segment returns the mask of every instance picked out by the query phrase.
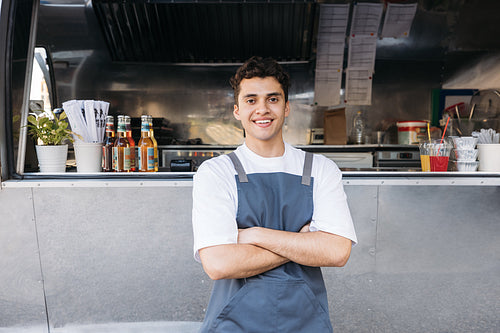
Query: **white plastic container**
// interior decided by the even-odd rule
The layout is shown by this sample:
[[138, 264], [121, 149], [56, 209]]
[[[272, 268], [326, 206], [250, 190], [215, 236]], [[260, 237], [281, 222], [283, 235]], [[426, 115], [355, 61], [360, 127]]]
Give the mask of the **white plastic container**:
[[463, 172], [473, 172], [477, 170], [478, 166], [478, 161], [455, 161], [457, 168], [458, 171]]
[[398, 133], [398, 144], [418, 144], [426, 139], [427, 121], [397, 121]]
[[455, 152], [456, 160], [461, 161], [476, 161], [478, 154], [478, 149], [455, 149], [454, 152]]
[[453, 139], [454, 145], [456, 149], [465, 150], [471, 150], [475, 149], [478, 142], [478, 138], [470, 136], [468, 137], [461, 136], [463, 137], [453, 137]]
[[76, 163], [77, 165], [77, 172], [86, 173], [93, 173], [102, 171], [102, 143], [89, 143], [81, 142], [77, 143], [75, 142], [74, 146]]
[[477, 145], [479, 152], [479, 171], [500, 172], [500, 144], [479, 144]]

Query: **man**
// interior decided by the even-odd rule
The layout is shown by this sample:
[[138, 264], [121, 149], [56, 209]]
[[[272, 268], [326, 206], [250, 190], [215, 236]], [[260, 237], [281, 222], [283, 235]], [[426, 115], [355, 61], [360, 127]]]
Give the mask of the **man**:
[[275, 60], [253, 57], [243, 64], [231, 80], [235, 95], [234, 117], [240, 121], [246, 133], [244, 144], [231, 154], [211, 159], [202, 164], [194, 178], [193, 201], [193, 222], [195, 258], [201, 262], [205, 271], [215, 282], [201, 332], [331, 332], [327, 298], [320, 266], [344, 266], [349, 257], [352, 245], [357, 241], [341, 180], [341, 172], [333, 162], [322, 156], [306, 153], [285, 143], [282, 137], [282, 127], [290, 112], [288, 97], [289, 76]]

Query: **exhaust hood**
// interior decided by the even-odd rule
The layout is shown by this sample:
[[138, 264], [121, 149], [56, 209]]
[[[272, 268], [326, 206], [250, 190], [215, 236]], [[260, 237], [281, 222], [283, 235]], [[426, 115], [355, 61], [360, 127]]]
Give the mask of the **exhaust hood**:
[[98, 20], [112, 60], [117, 62], [196, 63], [210, 64], [215, 63], [239, 63], [254, 55], [269, 56], [283, 62], [309, 61], [313, 52], [313, 40], [316, 18], [320, 6], [314, 1], [147, 1], [115, 0], [92, 0], [92, 6]]

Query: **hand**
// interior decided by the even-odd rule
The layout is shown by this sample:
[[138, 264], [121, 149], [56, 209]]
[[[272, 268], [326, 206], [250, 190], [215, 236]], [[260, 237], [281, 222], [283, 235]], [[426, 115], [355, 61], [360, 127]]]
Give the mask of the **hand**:
[[300, 229], [302, 230], [298, 231], [301, 233], [310, 232], [309, 225], [310, 227], [310, 222], [306, 224]]
[[[252, 227], [250, 228], [242, 229], [238, 229], [239, 233], [238, 234], [238, 243], [241, 244], [250, 244], [254, 245], [257, 243], [258, 239], [258, 231], [263, 228], [259, 227]], [[309, 225], [310, 227], [310, 222], [309, 222], [302, 227], [299, 232], [302, 233], [310, 232]]]
[[255, 244], [256, 237], [256, 233], [260, 227], [253, 227], [249, 228], [243, 229], [238, 229], [238, 244]]

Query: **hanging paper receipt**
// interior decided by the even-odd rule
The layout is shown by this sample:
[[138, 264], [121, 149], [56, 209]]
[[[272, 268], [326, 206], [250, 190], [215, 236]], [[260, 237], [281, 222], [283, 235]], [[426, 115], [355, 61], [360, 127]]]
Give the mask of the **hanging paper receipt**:
[[340, 95], [345, 43], [345, 37], [349, 15], [349, 4], [322, 4], [320, 7], [320, 14], [318, 32], [315, 85], [315, 95], [314, 100], [317, 105], [327, 106], [331, 106], [340, 104]]
[[364, 36], [377, 36], [381, 18], [383, 10], [383, 5], [375, 3], [359, 3], [354, 6], [353, 17], [352, 19], [350, 37]]
[[340, 104], [340, 94], [342, 78], [342, 74], [341, 70], [316, 70], [315, 83], [315, 101], [318, 105], [327, 106], [332, 106]]
[[371, 105], [372, 85], [372, 71], [368, 69], [347, 69], [346, 74], [347, 78], [346, 83], [346, 103], [352, 105]]
[[362, 37], [350, 38], [349, 43], [348, 68], [352, 69], [357, 68], [369, 69], [373, 71], [374, 69], [376, 50], [376, 46], [377, 38], [375, 37], [368, 36]]
[[344, 40], [349, 16], [349, 4], [320, 4], [320, 12], [318, 32], [318, 38], [327, 38], [331, 40]]
[[417, 9], [417, 3], [411, 4], [395, 4], [389, 3], [387, 9], [381, 35], [381, 37], [405, 38], [409, 36], [411, 26], [415, 16]]

